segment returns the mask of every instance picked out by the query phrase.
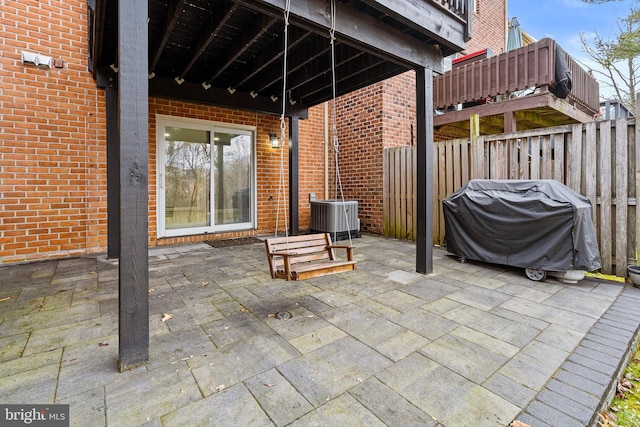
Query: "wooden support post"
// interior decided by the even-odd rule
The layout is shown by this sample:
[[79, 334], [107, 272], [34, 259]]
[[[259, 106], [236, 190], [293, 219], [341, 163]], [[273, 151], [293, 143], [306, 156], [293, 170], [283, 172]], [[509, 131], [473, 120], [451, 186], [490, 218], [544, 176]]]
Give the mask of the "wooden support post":
[[504, 133], [509, 133], [516, 132], [517, 130], [517, 125], [516, 121], [515, 112], [513, 111], [507, 111], [503, 113], [504, 121]]
[[107, 178], [107, 257], [111, 259], [118, 258], [119, 254], [120, 210], [120, 159], [119, 154], [120, 146], [119, 141], [118, 112], [118, 99], [117, 76], [107, 72], [104, 78], [104, 84], [106, 95], [106, 114]]
[[423, 67], [416, 67], [416, 91], [417, 115], [416, 119], [417, 181], [417, 219], [416, 242], [416, 269], [417, 273], [430, 274], [433, 270], [433, 193], [434, 189], [433, 176], [434, 147], [433, 142], [433, 106], [432, 95], [433, 79], [431, 70]]
[[291, 235], [299, 235], [299, 170], [299, 146], [298, 142], [299, 136], [299, 117], [294, 115], [290, 118], [289, 135], [290, 144], [289, 147], [289, 196], [290, 224], [289, 228]]
[[479, 114], [472, 114], [469, 119], [470, 123], [470, 140], [472, 157], [471, 158], [471, 179], [477, 179], [484, 178], [484, 158], [483, 147], [479, 147], [478, 141], [479, 133]]
[[[639, 148], [640, 140], [640, 125], [636, 117], [635, 124], [635, 138], [634, 142], [635, 150], [635, 184], [636, 204], [634, 208], [635, 210], [635, 261], [636, 265], [640, 265], [640, 261], [639, 257], [640, 251], [640, 210], [638, 207], [640, 200], [640, 146]], [[640, 105], [640, 91], [636, 96], [636, 110]]]
[[119, 98], [118, 107], [120, 155], [120, 211], [119, 274], [119, 368], [121, 372], [137, 367], [147, 362], [149, 358], [149, 313], [148, 290], [149, 284], [148, 261], [148, 40], [148, 1], [138, 0], [118, 0], [118, 78]]

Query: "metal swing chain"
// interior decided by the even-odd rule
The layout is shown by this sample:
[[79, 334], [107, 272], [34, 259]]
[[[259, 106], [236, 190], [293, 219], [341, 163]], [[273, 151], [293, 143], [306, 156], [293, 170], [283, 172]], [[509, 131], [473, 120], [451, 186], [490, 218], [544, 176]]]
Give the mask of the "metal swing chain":
[[342, 203], [348, 235], [349, 241], [349, 245], [352, 245], [351, 227], [350, 226], [346, 208], [343, 190], [339, 168], [339, 141], [337, 127], [337, 114], [336, 101], [337, 97], [336, 92], [336, 82], [335, 35], [336, 19], [335, 0], [331, 0], [331, 6], [330, 15], [331, 25], [329, 33], [330, 37], [331, 51], [332, 90], [332, 116], [333, 124], [332, 128], [333, 132], [334, 159], [335, 165], [335, 182], [336, 186], [334, 192], [334, 198], [338, 200], [338, 190]]
[[288, 33], [290, 9], [290, 0], [287, 0], [284, 11], [284, 41], [283, 64], [282, 106], [280, 121], [280, 175], [276, 216], [275, 238], [277, 237], [279, 228], [279, 218], [281, 197], [283, 199], [284, 223], [284, 228], [285, 236], [288, 240], [288, 220], [286, 199], [283, 194], [285, 185], [284, 162], [284, 154], [286, 123], [285, 117], [286, 107], [287, 70], [288, 44]]

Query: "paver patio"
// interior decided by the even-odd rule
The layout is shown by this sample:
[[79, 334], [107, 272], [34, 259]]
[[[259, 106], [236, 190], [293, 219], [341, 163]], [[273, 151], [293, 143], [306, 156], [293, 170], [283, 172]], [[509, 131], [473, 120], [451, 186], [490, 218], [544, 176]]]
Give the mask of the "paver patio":
[[[71, 426], [189, 425], [244, 426], [339, 426], [378, 425], [401, 426], [505, 426], [517, 418], [534, 426], [575, 426], [591, 424], [602, 400], [606, 399], [638, 333], [640, 290], [621, 283], [587, 278], [573, 285], [550, 278], [543, 282], [529, 281], [521, 269], [472, 262], [461, 264], [444, 250], [436, 249], [433, 275], [415, 274], [415, 244], [368, 235], [354, 240], [358, 270], [296, 282], [270, 279], [263, 243], [215, 248], [204, 243], [150, 248], [150, 362], [145, 366], [123, 373], [117, 372], [118, 342], [118, 263], [99, 256], [0, 267], [0, 403], [70, 404]], [[281, 321], [274, 313], [289, 312], [292, 318]]]

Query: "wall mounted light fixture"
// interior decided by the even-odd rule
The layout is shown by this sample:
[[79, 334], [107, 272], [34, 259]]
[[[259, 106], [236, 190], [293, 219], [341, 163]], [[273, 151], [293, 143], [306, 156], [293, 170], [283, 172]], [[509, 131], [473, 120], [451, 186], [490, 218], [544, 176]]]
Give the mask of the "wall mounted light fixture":
[[272, 133], [269, 135], [270, 139], [270, 143], [272, 148], [279, 148], [280, 144], [277, 134], [273, 133]]

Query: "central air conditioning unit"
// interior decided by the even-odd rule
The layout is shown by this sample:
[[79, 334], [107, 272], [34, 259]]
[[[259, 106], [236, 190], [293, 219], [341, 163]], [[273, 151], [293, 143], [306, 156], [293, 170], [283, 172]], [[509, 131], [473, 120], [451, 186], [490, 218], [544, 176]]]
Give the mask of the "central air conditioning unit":
[[333, 241], [348, 239], [350, 234], [353, 239], [353, 237], [360, 237], [360, 221], [358, 217], [358, 201], [329, 200], [311, 200], [311, 232], [326, 232], [330, 233]]

